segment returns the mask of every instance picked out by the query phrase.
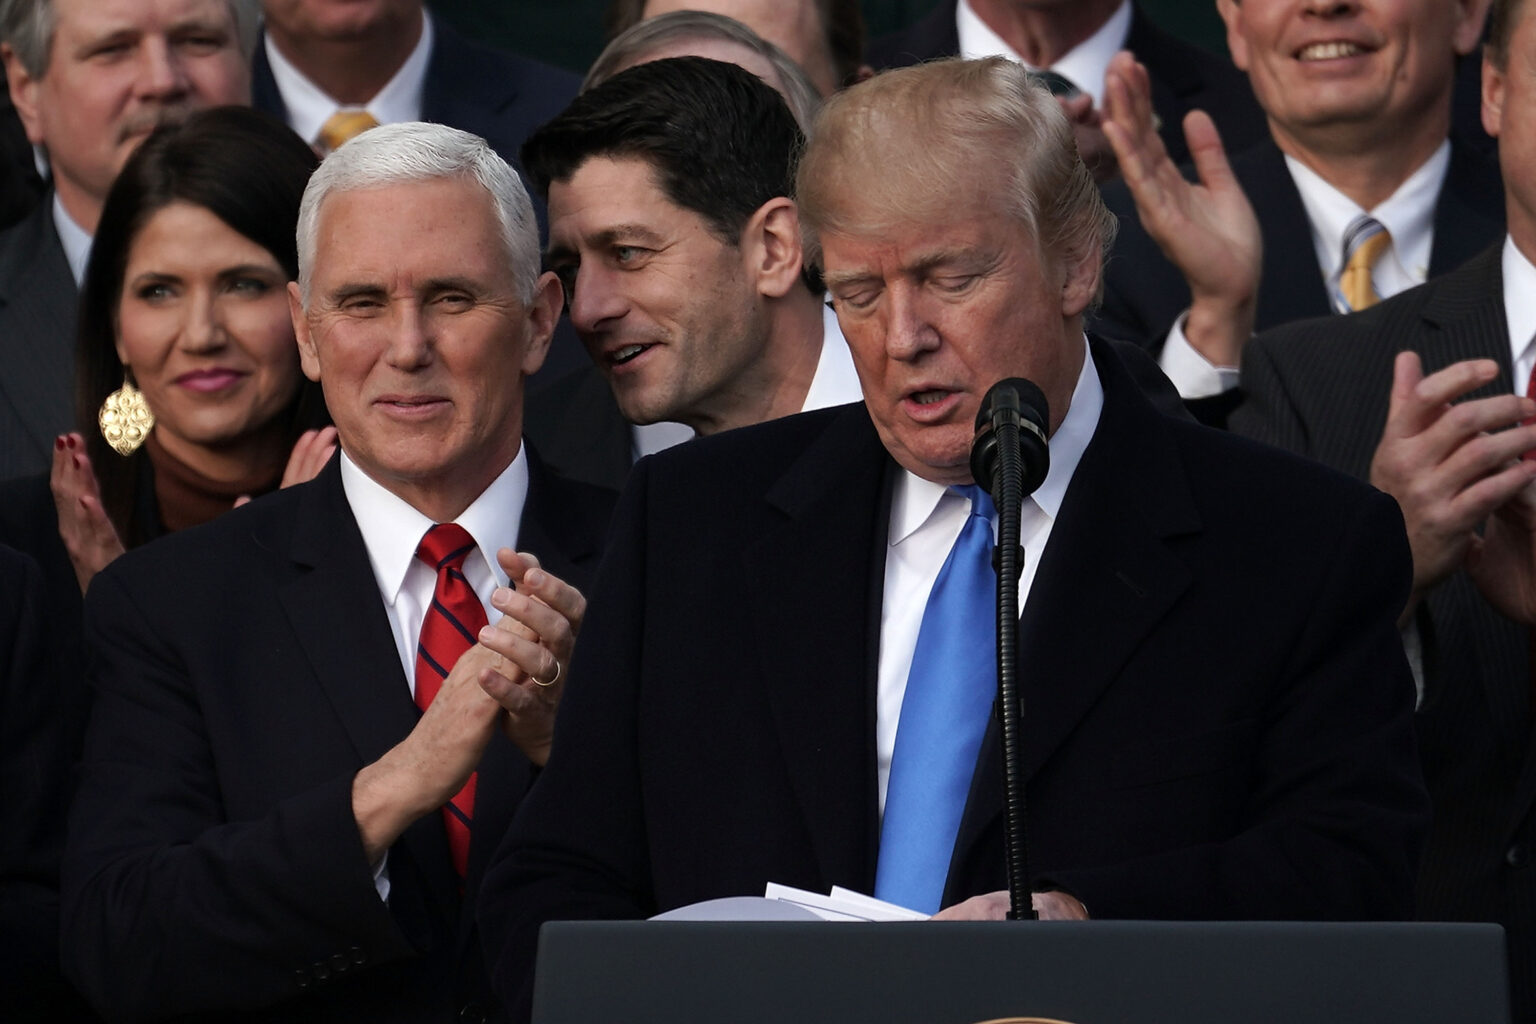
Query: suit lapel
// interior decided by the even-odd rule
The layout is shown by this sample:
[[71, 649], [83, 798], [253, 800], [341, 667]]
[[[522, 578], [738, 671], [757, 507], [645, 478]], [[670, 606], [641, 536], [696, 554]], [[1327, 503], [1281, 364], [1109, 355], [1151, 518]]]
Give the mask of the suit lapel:
[[1504, 231], [1504, 204], [1502, 187], [1498, 166], [1468, 147], [1453, 141], [1449, 167], [1435, 206], [1433, 243], [1428, 274], [1432, 279], [1461, 266], [1485, 248], [1502, 238]]
[[[1136, 392], [1136, 386], [1109, 350], [1094, 344], [1094, 355], [1104, 389], [1104, 406], [1097, 429], [1074, 474], [1033, 583], [1020, 623], [1020, 685], [1023, 696], [1023, 764], [1026, 781], [1035, 775], [1065, 741], [1189, 584], [1189, 571], [1169, 546], [1168, 539], [1200, 531], [1200, 522], [1165, 420]], [[994, 721], [989, 728], [957, 842], [952, 878], [956, 877], [983, 835], [994, 829], [1004, 807], [999, 729]], [[1134, 457], [1124, 439], [1136, 438]], [[1114, 629], [1097, 628], [1108, 621]]]
[[286, 123], [288, 119], [286, 107], [276, 83], [266, 51], [265, 42], [265, 30], [260, 33], [252, 58], [252, 106]]
[[[337, 459], [333, 458], [304, 494], [289, 546], [272, 545], [274, 556], [287, 556], [293, 573], [279, 585], [279, 599], [316, 680], [351, 741], [361, 766], [375, 761], [409, 733], [419, 718], [400, 660], [362, 537], [346, 500]], [[427, 888], [436, 892], [438, 906], [451, 906], [456, 898], [451, 891], [452, 868], [444, 830], [439, 815], [427, 815], [405, 831], [394, 849], [405, 848]], [[392, 858], [392, 871], [406, 869]]]
[[1255, 329], [1262, 330], [1297, 319], [1327, 315], [1332, 312], [1324, 282], [1318, 270], [1310, 223], [1298, 191], [1277, 145], [1264, 141], [1234, 159], [1233, 168], [1265, 232], [1264, 259]]
[[[875, 769], [872, 650], [878, 651], [878, 633], [871, 638], [869, 619], [850, 629], [847, 609], [874, 609], [876, 632], [881, 594], [885, 525], [888, 514], [885, 468], [888, 460], [861, 405], [848, 407], [767, 494], [765, 499], [780, 519], [744, 554], [763, 676], [792, 788], [804, 813], [824, 879], [830, 884], [873, 884], [875, 819]], [[871, 567], [871, 551], [880, 552]]]
[[[4, 254], [0, 254], [0, 362], [8, 368], [0, 377], [0, 390], [27, 428], [31, 445], [43, 452], [51, 451], [54, 436], [70, 428], [73, 420], [74, 338], [76, 286], [52, 220], [53, 201], [50, 191], [31, 214], [8, 233]], [[19, 438], [7, 443], [20, 444]]]

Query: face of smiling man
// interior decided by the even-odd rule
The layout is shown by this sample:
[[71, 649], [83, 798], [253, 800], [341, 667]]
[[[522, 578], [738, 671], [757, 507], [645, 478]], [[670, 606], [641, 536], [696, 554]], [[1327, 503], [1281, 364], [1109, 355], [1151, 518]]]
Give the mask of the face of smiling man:
[[301, 308], [297, 284], [289, 288], [304, 373], [321, 383], [345, 453], [368, 475], [436, 521], [451, 521], [509, 465], [521, 446], [523, 379], [541, 366], [559, 308], [559, 284], [551, 273], [540, 277], [531, 302], [521, 297], [490, 194], [470, 177], [454, 177], [338, 192], [326, 198], [320, 210], [308, 309]]
[[1488, 0], [1218, 0], [1234, 62], [1246, 71], [1278, 142], [1288, 152], [1358, 147], [1372, 139], [1422, 135], [1424, 147], [1438, 146], [1448, 132], [1455, 57], [1472, 51], [1479, 40]]

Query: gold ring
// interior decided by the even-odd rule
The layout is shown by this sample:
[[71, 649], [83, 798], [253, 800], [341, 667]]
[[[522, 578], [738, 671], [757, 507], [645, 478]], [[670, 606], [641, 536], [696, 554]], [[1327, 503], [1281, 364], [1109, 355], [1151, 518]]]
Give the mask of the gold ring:
[[559, 681], [561, 675], [562, 669], [560, 662], [556, 658], [556, 671], [554, 675], [550, 680], [546, 681], [541, 680], [534, 676], [529, 676], [536, 685], [546, 688], [552, 686]]

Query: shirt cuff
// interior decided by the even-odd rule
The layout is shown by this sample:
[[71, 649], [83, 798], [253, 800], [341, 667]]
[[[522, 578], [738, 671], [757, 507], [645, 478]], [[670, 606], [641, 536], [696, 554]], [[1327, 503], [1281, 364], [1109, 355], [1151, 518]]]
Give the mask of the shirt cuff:
[[387, 864], [388, 856], [388, 850], [386, 850], [379, 860], [372, 868], [374, 885], [381, 901], [387, 902], [391, 887]]
[[1189, 311], [1184, 310], [1170, 329], [1159, 358], [1159, 363], [1164, 373], [1174, 385], [1182, 398], [1191, 399], [1214, 397], [1238, 387], [1240, 374], [1238, 367], [1216, 366], [1208, 361], [1192, 347], [1183, 330]]
[[1417, 624], [1416, 617], [1412, 617], [1407, 625], [1400, 629], [1404, 652], [1412, 673], [1416, 692], [1415, 708], [1416, 712], [1423, 704], [1425, 689], [1425, 679], [1423, 659], [1422, 640]]

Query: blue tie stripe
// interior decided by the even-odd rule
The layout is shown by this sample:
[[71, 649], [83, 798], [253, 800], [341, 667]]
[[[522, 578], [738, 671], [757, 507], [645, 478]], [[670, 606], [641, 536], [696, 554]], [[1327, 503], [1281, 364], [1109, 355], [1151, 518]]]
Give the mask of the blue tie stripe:
[[882, 826], [875, 895], [882, 899], [931, 914], [939, 909], [961, 819], [996, 691], [995, 607], [996, 579], [991, 565], [993, 501], [981, 487], [953, 488], [971, 500], [971, 511], [934, 584], [923, 616], [900, 713]]

